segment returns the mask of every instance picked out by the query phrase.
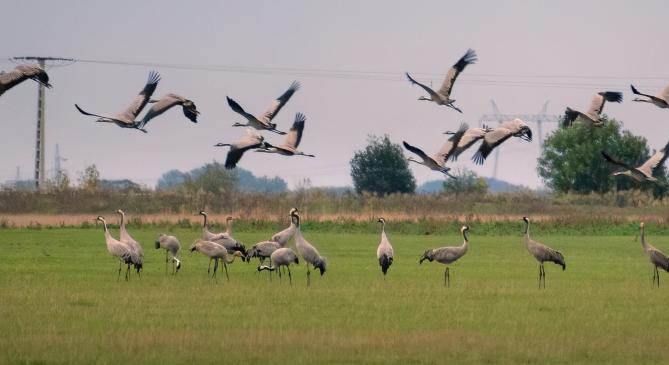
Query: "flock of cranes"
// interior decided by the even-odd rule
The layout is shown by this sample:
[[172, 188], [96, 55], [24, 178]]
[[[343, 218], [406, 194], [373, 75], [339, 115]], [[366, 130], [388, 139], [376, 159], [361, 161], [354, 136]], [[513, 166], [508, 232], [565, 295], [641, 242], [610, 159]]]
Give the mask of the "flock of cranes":
[[[256, 243], [249, 250], [232, 236], [232, 217], [226, 217], [226, 232], [212, 233], [207, 223], [207, 213], [201, 210], [198, 214], [203, 216], [202, 238], [196, 240], [190, 247], [190, 252], [198, 252], [210, 259], [207, 275], [215, 279], [219, 266], [223, 266], [227, 280], [230, 280], [227, 266], [233, 263], [237, 257], [249, 263], [254, 257], [259, 260], [256, 271], [271, 271], [277, 271], [280, 279], [285, 268], [292, 286], [292, 274], [289, 266], [303, 262], [306, 266], [306, 282], [309, 287], [311, 283], [311, 267], [323, 276], [328, 269], [328, 261], [311, 242], [307, 241], [302, 234], [298, 208], [292, 208], [289, 213], [290, 223], [289, 227], [273, 235], [267, 240]], [[140, 244], [131, 237], [125, 228], [125, 213], [121, 210], [117, 210], [121, 218], [119, 241], [112, 237], [104, 217], [99, 216], [95, 219], [102, 223], [108, 252], [119, 260], [118, 279], [119, 281], [123, 264], [127, 266], [125, 280], [129, 279], [131, 266], [134, 266], [139, 276], [143, 267], [144, 255]], [[435, 261], [445, 265], [444, 278], [444, 285], [450, 288], [450, 265], [461, 259], [469, 250], [469, 226], [463, 225], [460, 230], [463, 240], [462, 244], [455, 246], [446, 246], [425, 250], [419, 259], [419, 263]], [[561, 266], [562, 270], [566, 270], [566, 260], [561, 252], [530, 238], [530, 218], [522, 217], [525, 225], [523, 241], [527, 250], [539, 263], [539, 288], [546, 288], [544, 263], [551, 262]], [[181, 261], [178, 257], [181, 247], [179, 240], [173, 236], [161, 234], [155, 242], [155, 249], [166, 249], [165, 264], [165, 271], [167, 275], [169, 262], [172, 262], [172, 274], [176, 275], [181, 267]], [[380, 240], [377, 248], [376, 255], [384, 280], [395, 259], [394, 250], [386, 232], [386, 220], [379, 217], [378, 222], [382, 224]], [[646, 241], [644, 233], [644, 222], [639, 227], [642, 246], [653, 266], [653, 284], [659, 286], [659, 273], [658, 268], [669, 272], [669, 260], [666, 255]], [[287, 245], [293, 238], [295, 250]], [[213, 273], [210, 267], [214, 261]], [[269, 265], [264, 264], [269, 258]]]

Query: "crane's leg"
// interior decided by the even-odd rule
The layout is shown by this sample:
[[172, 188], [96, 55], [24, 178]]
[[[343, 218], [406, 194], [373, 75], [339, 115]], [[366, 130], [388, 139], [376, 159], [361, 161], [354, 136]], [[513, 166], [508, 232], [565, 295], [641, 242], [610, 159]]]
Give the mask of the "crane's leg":
[[214, 268], [212, 276], [212, 278], [215, 278], [216, 277], [216, 273], [218, 268], [218, 259], [214, 259]]
[[656, 276], [657, 270], [656, 272], [656, 267], [653, 268], [653, 273], [652, 286], [654, 289], [655, 285]]
[[127, 268], [125, 276], [126, 281], [128, 281], [130, 276], [129, 271], [130, 273], [131, 264], [127, 264]]
[[309, 288], [310, 284], [310, 274], [309, 263], [306, 263], [307, 271], [307, 285]]
[[207, 270], [208, 276], [209, 276], [211, 268], [211, 263], [213, 259], [211, 257], [209, 263], [208, 272]]
[[447, 286], [447, 281], [448, 271], [448, 267], [446, 267], [444, 273], [444, 286]]
[[119, 267], [118, 272], [117, 281], [120, 281], [120, 275], [122, 267], [122, 263], [123, 262], [119, 261]]
[[289, 282], [292, 287], [292, 277], [290, 269], [290, 268], [287, 264], [286, 268], [287, 267], [288, 274], [289, 278]]
[[660, 279], [659, 272], [657, 268], [657, 266], [655, 266], [655, 271], [657, 279], [657, 285], [659, 289], [660, 283]]
[[223, 265], [224, 267], [227, 280], [229, 283], [229, 277], [227, 268], [227, 264], [223, 261]]
[[545, 268], [542, 262], [541, 266], [543, 282], [543, 287], [545, 290], [546, 283], [545, 285], [546, 279]]
[[[272, 270], [270, 270], [269, 273], [269, 279], [271, 283], [272, 280]], [[271, 259], [271, 258], [270, 256], [269, 262], [269, 266], [272, 267], [273, 267], [272, 264], [273, 266]]]
[[280, 266], [276, 269], [278, 269], [277, 272], [278, 272], [279, 280], [281, 281], [282, 276], [281, 271], [281, 266]]
[[539, 270], [539, 289], [541, 289], [541, 285], [542, 273], [542, 267], [540, 263]]
[[167, 274], [168, 270], [168, 252], [166, 249], [165, 254], [166, 252], [165, 265], [165, 274]]
[[447, 285], [447, 287], [450, 288], [450, 269], [448, 266], [446, 269]]

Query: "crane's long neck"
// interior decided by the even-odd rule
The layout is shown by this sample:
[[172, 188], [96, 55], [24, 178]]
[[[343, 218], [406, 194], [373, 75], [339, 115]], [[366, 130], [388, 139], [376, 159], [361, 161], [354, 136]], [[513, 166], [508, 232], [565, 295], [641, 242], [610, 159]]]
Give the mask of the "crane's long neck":
[[232, 219], [228, 219], [226, 222], [226, 232], [230, 237], [232, 234]]
[[207, 226], [207, 215], [203, 214], [202, 213], [203, 219], [203, 228], [205, 228], [206, 230]]
[[[230, 264], [234, 262], [237, 255], [232, 255], [226, 254], [225, 257], [226, 258], [222, 260], [224, 260], [226, 264]], [[232, 258], [229, 257], [232, 256]]]
[[110, 233], [107, 226], [106, 222], [103, 222], [105, 239], [107, 245], [109, 245], [113, 240], [113, 238]]
[[641, 227], [640, 230], [640, 240], [642, 245], [645, 251], [646, 250], [650, 247], [649, 246], [648, 244], [645, 240], [644, 227]]
[[462, 245], [461, 246], [462, 249], [466, 252], [468, 248], [469, 245], [467, 233], [467, 230], [463, 230], [462, 234], [463, 236], [463, 240], [464, 240]]
[[526, 222], [525, 220], [526, 225], [525, 229], [524, 238], [525, 243], [528, 244], [530, 239], [529, 232], [530, 224], [528, 219]]
[[120, 229], [125, 229], [125, 222], [124, 217], [125, 219], [125, 214], [122, 212], [120, 213], [121, 217]]

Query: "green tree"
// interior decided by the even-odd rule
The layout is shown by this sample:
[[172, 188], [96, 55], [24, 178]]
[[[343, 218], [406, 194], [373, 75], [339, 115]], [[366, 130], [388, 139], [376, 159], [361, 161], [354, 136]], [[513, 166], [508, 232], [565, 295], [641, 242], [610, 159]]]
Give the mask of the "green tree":
[[198, 169], [197, 173], [192, 173], [184, 179], [184, 186], [187, 190], [196, 191], [200, 190], [218, 195], [233, 193], [236, 189], [238, 180], [236, 174], [232, 171], [225, 169], [223, 165], [217, 162], [207, 164], [199, 169]]
[[664, 195], [666, 188], [662, 187], [666, 181], [666, 173], [663, 166], [656, 175], [663, 183], [656, 186], [652, 184], [641, 184], [626, 177], [613, 178], [612, 174], [617, 168], [609, 164], [602, 158], [601, 151], [605, 151], [619, 159], [636, 166], [644, 162], [649, 156], [649, 151], [646, 139], [632, 134], [626, 130], [621, 132], [621, 123], [613, 119], [604, 118], [605, 122], [602, 127], [594, 127], [588, 124], [579, 122], [575, 123], [569, 128], [561, 128], [555, 131], [545, 140], [541, 155], [538, 160], [538, 172], [549, 188], [559, 192], [568, 192], [583, 193], [598, 192], [603, 193], [613, 189], [626, 190], [634, 188], [653, 189], [656, 195]]
[[481, 195], [488, 193], [488, 185], [485, 179], [477, 176], [474, 172], [465, 168], [458, 168], [452, 173], [456, 178], [447, 178], [443, 183], [443, 191], [449, 194], [464, 195], [474, 194]]
[[87, 167], [81, 175], [79, 181], [80, 179], [80, 185], [82, 189], [89, 190], [96, 190], [99, 184], [100, 180], [100, 173], [97, 168], [95, 164], [94, 164]]
[[370, 136], [368, 140], [368, 144], [364, 150], [356, 151], [350, 163], [351, 167], [351, 174], [355, 188], [358, 193], [365, 191], [383, 195], [395, 193], [413, 193], [416, 187], [415, 180], [409, 168], [408, 163], [404, 156], [402, 148], [400, 145], [392, 143], [387, 135], [382, 138], [375, 136]]

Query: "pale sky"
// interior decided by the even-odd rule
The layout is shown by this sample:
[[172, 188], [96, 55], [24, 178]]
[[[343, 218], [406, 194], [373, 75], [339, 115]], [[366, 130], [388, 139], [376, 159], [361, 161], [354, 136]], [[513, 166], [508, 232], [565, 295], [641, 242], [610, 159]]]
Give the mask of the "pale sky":
[[[308, 177], [315, 186], [351, 185], [349, 162], [355, 150], [364, 148], [368, 134], [387, 135], [396, 143], [406, 140], [432, 154], [446, 138], [441, 132], [456, 129], [462, 120], [476, 126], [482, 114], [491, 114], [490, 99], [494, 99], [503, 113], [537, 113], [548, 99], [548, 114], [561, 114], [567, 106], [585, 110], [596, 92], [606, 90], [624, 91], [624, 103], [605, 105], [604, 113], [624, 122], [625, 128], [646, 137], [653, 148], [667, 143], [669, 111], [634, 101], [628, 85], [633, 82], [642, 92], [656, 94], [669, 83], [669, 48], [665, 42], [669, 5], [668, 1], [302, 1], [14, 1], [3, 4], [2, 40], [0, 70], [9, 70], [16, 65], [6, 60], [14, 56], [41, 56], [150, 64], [135, 66], [79, 62], [66, 67], [47, 69], [54, 87], [46, 92], [47, 171], [53, 168], [54, 148], [58, 142], [66, 171], [74, 178], [88, 165], [96, 163], [104, 179], [126, 178], [151, 186], [169, 169], [189, 170], [215, 160], [223, 162], [228, 149], [214, 149], [213, 144], [238, 139], [245, 130], [230, 126], [241, 119], [226, 105], [225, 96], [231, 96], [252, 113], [262, 112], [296, 79], [303, 85], [275, 119], [279, 129], [288, 130], [297, 111], [308, 116], [300, 149], [318, 156], [314, 159], [247, 153], [238, 165], [258, 175], [279, 176], [292, 186]], [[23, 179], [33, 177], [37, 84], [29, 80], [0, 96], [0, 182], [14, 179], [18, 165]], [[193, 99], [201, 113], [199, 124], [188, 122], [178, 108], [150, 122], [148, 134], [97, 122], [76, 112], [74, 104], [102, 114], [122, 111], [142, 88], [152, 68], [162, 75], [155, 97], [171, 92]], [[537, 126], [531, 125], [536, 137], [531, 144], [515, 138], [501, 147], [498, 178], [534, 188], [543, 185], [535, 170], [539, 149]], [[416, 101], [424, 92], [404, 79], [404, 71], [438, 88], [448, 68], [471, 47], [478, 53], [479, 61], [462, 72], [451, 94], [465, 114], [432, 103]], [[469, 161], [474, 149], [463, 154], [457, 164], [491, 177], [494, 163], [491, 158], [480, 168]], [[443, 177], [415, 163], [410, 167], [419, 183]], [[279, 144], [283, 137], [264, 133], [270, 143]], [[190, 69], [169, 68], [168, 64], [195, 66]], [[196, 70], [209, 65], [218, 70]], [[545, 134], [556, 126], [545, 126]], [[233, 71], [246, 66], [247, 72]]]

